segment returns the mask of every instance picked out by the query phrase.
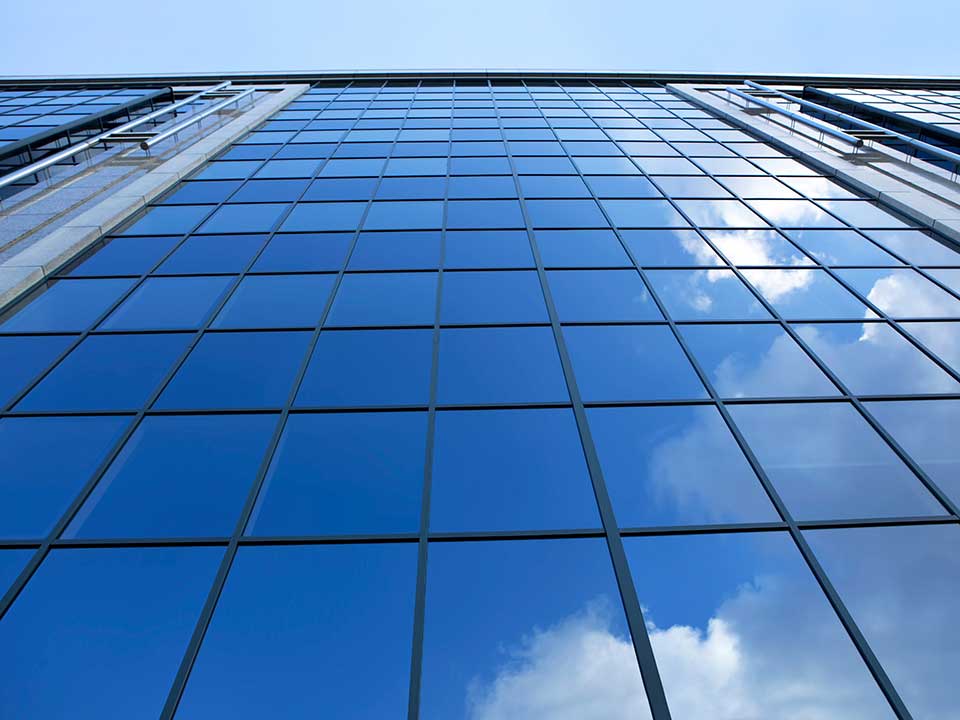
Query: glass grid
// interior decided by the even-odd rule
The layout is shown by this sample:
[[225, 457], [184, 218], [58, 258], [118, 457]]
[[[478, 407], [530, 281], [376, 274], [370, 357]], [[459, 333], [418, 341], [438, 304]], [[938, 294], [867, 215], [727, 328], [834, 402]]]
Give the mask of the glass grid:
[[[921, 685], [863, 607], [848, 569], [859, 533], [876, 533], [881, 544], [899, 533], [921, 553], [923, 533], [955, 534], [958, 512], [957, 457], [939, 437], [917, 437], [918, 423], [951, 424], [960, 401], [960, 358], [956, 355], [960, 257], [947, 243], [660, 88], [585, 82], [387, 83], [315, 87], [173, 190], [94, 252], [65, 268], [47, 290], [8, 312], [0, 329], [0, 348], [26, 370], [8, 383], [1, 421], [18, 447], [35, 448], [44, 423], [102, 422], [103, 449], [90, 451], [71, 488], [20, 501], [36, 517], [0, 543], [6, 552], [32, 551], [0, 606], [11, 624], [29, 610], [33, 587], [64, 554], [142, 548], [220, 548], [223, 556], [178, 667], [168, 672], [161, 718], [202, 716], [204, 703], [225, 701], [214, 666], [231, 641], [229, 618], [241, 611], [257, 551], [282, 562], [316, 545], [300, 562], [341, 569], [335, 548], [405, 546], [418, 558], [397, 587], [411, 610], [388, 638], [411, 650], [383, 667], [404, 686], [377, 712], [441, 718], [463, 712], [440, 688], [459, 682], [436, 638], [462, 626], [446, 615], [458, 581], [495, 583], [498, 562], [512, 583], [556, 553], [614, 603], [599, 626], [596, 609], [574, 608], [539, 640], [553, 642], [578, 621], [624, 642], [640, 667], [623, 680], [640, 712], [683, 717], [683, 691], [674, 667], [658, 665], [668, 617], [653, 589], [658, 577], [679, 597], [702, 580], [693, 561], [729, 544], [727, 557], [758, 563], [772, 554], [834, 646], [849, 717], [922, 714], [939, 685]], [[505, 703], [492, 686], [472, 700], [474, 713]], [[167, 447], [181, 447], [182, 462], [162, 457]], [[236, 464], [215, 455], [189, 470], [213, 446]], [[167, 475], [184, 478], [169, 487], [155, 487]]]

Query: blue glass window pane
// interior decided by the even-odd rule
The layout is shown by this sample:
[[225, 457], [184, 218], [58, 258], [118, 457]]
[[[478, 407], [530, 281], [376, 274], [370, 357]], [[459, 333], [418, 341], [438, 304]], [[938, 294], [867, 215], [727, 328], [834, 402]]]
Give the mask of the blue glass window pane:
[[236, 333], [207, 333], [200, 340], [157, 400], [157, 408], [226, 408], [279, 407], [287, 401], [298, 369], [303, 360], [311, 334], [307, 332], [240, 332]]
[[16, 406], [17, 410], [132, 410], [142, 407], [192, 339], [191, 334], [151, 334], [147, 335], [109, 335], [89, 336], [56, 367]]
[[820, 262], [827, 265], [873, 265], [892, 266], [903, 265], [898, 260], [862, 235], [852, 230], [793, 230], [786, 232], [788, 236], [803, 249]]
[[7, 418], [0, 421], [0, 454], [4, 459], [4, 469], [0, 476], [0, 492], [4, 500], [0, 505], [0, 536], [7, 538], [39, 538], [48, 534], [119, 438], [130, 419], [122, 417], [37, 417], [33, 418]]
[[712, 406], [662, 406], [622, 408], [591, 408], [587, 412], [606, 483], [620, 527], [777, 521], [779, 518], [757, 478], [718, 411]]
[[142, 237], [125, 237], [113, 238], [102, 248], [98, 250], [80, 265], [68, 273], [74, 277], [79, 277], [99, 275], [140, 275], [147, 272], [169, 252], [180, 238], [175, 236], [155, 237], [146, 236]]
[[373, 331], [324, 331], [320, 335], [297, 398], [297, 405], [306, 406], [426, 405], [429, 395], [429, 383], [432, 359], [432, 330], [377, 330]]
[[596, 202], [592, 200], [529, 200], [525, 202], [533, 227], [538, 228], [604, 228], [610, 226]]
[[837, 395], [838, 391], [795, 341], [778, 325], [724, 325], [685, 325], [679, 328], [693, 354], [719, 394], [727, 398], [754, 397], [789, 397]]
[[164, 205], [150, 207], [142, 218], [123, 231], [123, 235], [183, 235], [193, 230], [216, 206], [209, 205], [169, 206]]
[[618, 322], [663, 320], [662, 316], [638, 272], [634, 270], [561, 270], [548, 272], [550, 288], [561, 322]]
[[745, 270], [744, 275], [751, 284], [758, 289], [773, 307], [786, 319], [858, 319], [875, 316], [865, 305], [823, 270], [803, 269], [778, 270]]
[[531, 174], [548, 175], [557, 175], [564, 174], [573, 175], [577, 172], [571, 161], [565, 157], [531, 157], [514, 157], [513, 162], [516, 168], [517, 173], [521, 175]]
[[580, 177], [571, 175], [553, 176], [536, 176], [528, 175], [520, 177], [520, 184], [524, 197], [529, 198], [587, 198], [591, 197], [590, 191]]
[[960, 384], [938, 366], [892, 327], [884, 323], [829, 323], [797, 326], [798, 334], [854, 394], [863, 395], [938, 394], [960, 392]]
[[223, 236], [191, 236], [159, 267], [159, 273], [239, 273], [243, 271], [263, 245], [266, 236], [260, 235], [227, 235]]
[[372, 205], [364, 223], [364, 228], [368, 230], [388, 230], [393, 229], [400, 230], [441, 229], [443, 217], [443, 203], [426, 201], [375, 201]]
[[521, 328], [446, 329], [441, 331], [438, 388], [439, 403], [567, 402], [568, 396], [552, 330], [544, 327]]
[[257, 170], [263, 164], [258, 161], [224, 161], [209, 163], [200, 171], [196, 175], [192, 176], [191, 180], [215, 180], [244, 179]]
[[764, 228], [768, 226], [766, 222], [739, 200], [678, 200], [677, 205], [694, 223], [702, 227]]
[[131, 720], [153, 720], [159, 716], [222, 556], [222, 547], [193, 548], [125, 548], [70, 550], [53, 550], [0, 623], [0, 643], [6, 658], [0, 688], [4, 712], [12, 717], [68, 717], [80, 720], [122, 717]]
[[955, 438], [955, 429], [960, 418], [960, 401], [950, 400], [935, 401], [883, 402], [872, 402], [865, 404], [868, 410], [892, 436], [895, 442], [899, 444], [933, 481], [956, 503], [960, 503], [960, 447]]
[[667, 200], [638, 200], [604, 199], [601, 203], [615, 225], [624, 228], [664, 228], [687, 227], [690, 225], [677, 210]]
[[270, 232], [290, 206], [285, 203], [256, 203], [252, 204], [224, 205], [212, 214], [201, 227], [199, 232], [215, 234], [215, 233]]
[[446, 235], [446, 241], [444, 265], [446, 269], [493, 268], [525, 268], [534, 266], [528, 235], [525, 231], [449, 231]]
[[617, 237], [611, 230], [538, 230], [535, 235], [543, 262], [546, 267], [631, 267], [632, 264]]
[[894, 319], [916, 317], [960, 318], [960, 302], [955, 297], [915, 271], [905, 269], [854, 269], [838, 270], [837, 275], [882, 311]]
[[[597, 175], [587, 178], [590, 186], [599, 198], [658, 198], [663, 196], [648, 179], [639, 175]], [[635, 166], [632, 171], [636, 171]]]
[[661, 176], [656, 179], [657, 184], [663, 192], [672, 197], [679, 198], [730, 198], [731, 194], [711, 178], [695, 176]]
[[804, 534], [855, 621], [915, 718], [947, 718], [954, 712], [955, 676], [954, 670], [960, 633], [953, 620], [960, 586], [960, 557], [956, 550], [960, 537], [960, 529], [955, 525], [938, 526], [886, 527], [808, 531]]
[[0, 337], [0, 367], [5, 368], [0, 375], [0, 408], [12, 400], [16, 394], [24, 389], [30, 380], [40, 374], [75, 338], [68, 336], [35, 336], [33, 337]]
[[385, 175], [392, 176], [444, 176], [447, 171], [447, 157], [409, 157], [403, 158], [393, 157], [388, 161], [385, 171]]
[[[407, 706], [416, 562], [415, 544], [355, 545], [280, 547], [243, 547], [239, 550], [178, 709], [176, 720], [204, 719], [220, 715], [245, 720], [268, 717], [307, 720], [322, 715], [370, 720], [403, 716]], [[358, 639], [376, 637], [376, 650]], [[370, 678], [376, 678], [376, 692], [370, 692]]]
[[706, 396], [706, 392], [670, 330], [663, 326], [622, 326], [594, 327], [581, 326], [563, 328], [580, 391], [585, 401], [647, 400], [701, 398]]
[[960, 264], [960, 255], [952, 246], [940, 241], [935, 237], [917, 230], [871, 230], [866, 235], [908, 262], [922, 266], [955, 266]]
[[797, 266], [812, 265], [812, 261], [801, 253], [778, 232], [770, 230], [705, 230], [705, 235], [730, 263], [740, 266], [782, 266], [792, 268]]
[[580, 171], [586, 175], [621, 175], [625, 176], [636, 175], [641, 175], [639, 170], [627, 157], [576, 157], [575, 162]]
[[302, 198], [303, 201], [361, 200], [370, 200], [377, 186], [377, 178], [344, 178], [342, 179], [320, 179], [313, 182]]
[[919, 481], [852, 406], [842, 403], [804, 403], [796, 404], [730, 405], [732, 416], [792, 514], [799, 520], [904, 516], [942, 514], [943, 510], [926, 491]]
[[235, 282], [235, 278], [227, 276], [210, 277], [152, 277], [147, 279], [100, 325], [101, 329], [114, 330], [179, 329], [191, 329], [199, 327], [230, 286]]
[[383, 179], [378, 187], [376, 195], [378, 200], [440, 200], [445, 196], [446, 181], [444, 177], [431, 177], [388, 177]]
[[674, 320], [735, 320], [769, 318], [771, 316], [731, 270], [651, 270], [645, 276]]
[[255, 177], [260, 178], [309, 178], [314, 176], [320, 164], [318, 159], [278, 159], [268, 161], [256, 172]]
[[549, 321], [539, 279], [535, 271], [518, 271], [504, 272], [488, 271], [484, 272], [449, 272], [444, 275], [441, 306], [441, 321], [445, 324], [493, 324], [545, 322]]
[[[308, 180], [252, 180], [247, 183], [231, 198], [231, 202], [236, 203], [254, 202], [258, 203], [273, 202], [292, 202], [300, 198], [308, 186]], [[224, 219], [219, 212], [205, 224]]]
[[326, 325], [339, 326], [433, 325], [434, 320], [436, 300], [437, 273], [379, 273], [375, 274], [349, 274], [343, 277]]
[[671, 711], [678, 717], [788, 717], [800, 708], [811, 717], [882, 718], [891, 720], [895, 717], [792, 541], [785, 533], [741, 533], [629, 538], [623, 539]]
[[272, 238], [254, 264], [252, 270], [259, 272], [288, 272], [335, 271], [343, 268], [353, 237], [353, 233], [325, 233], [323, 234], [278, 234]]
[[483, 174], [496, 175], [503, 175], [512, 173], [508, 159], [504, 157], [452, 157], [449, 161], [449, 170], [452, 175], [479, 175]]
[[211, 180], [209, 181], [193, 181], [183, 182], [178, 185], [173, 193], [165, 197], [161, 204], [217, 204], [223, 202], [243, 184], [237, 181], [221, 180]]
[[334, 275], [257, 275], [244, 277], [212, 324], [213, 328], [315, 327], [318, 323], [334, 285]]
[[5, 332], [34, 332], [81, 331], [86, 329], [111, 306], [134, 284], [132, 279], [99, 279], [95, 280], [72, 280], [55, 282], [45, 291], [27, 304], [0, 327]]
[[349, 266], [351, 270], [435, 269], [439, 266], [441, 233], [437, 232], [365, 232], [360, 234], [357, 244], [351, 256]]
[[[425, 720], [446, 720], [457, 717], [555, 718], [574, 708], [577, 717], [646, 717], [650, 716], [605, 543], [600, 539], [438, 543], [431, 546], [428, 570], [420, 716]], [[612, 693], [605, 684], [588, 681], [571, 690], [571, 678], [612, 677]], [[553, 690], [552, 677], [561, 678], [562, 691]], [[543, 682], [550, 683], [551, 690], [540, 691]]]
[[599, 517], [573, 414], [567, 409], [542, 410], [444, 411], [438, 412], [430, 505], [430, 528], [436, 532], [499, 531], [568, 528], [595, 528], [599, 526]]
[[[783, 228], [841, 228], [845, 225], [808, 200], [751, 200], [750, 206], [772, 223]], [[766, 224], [761, 221], [760, 227]]]
[[447, 227], [452, 229], [515, 228], [521, 228], [525, 226], [519, 203], [515, 200], [455, 200], [447, 202]]
[[513, 198], [518, 196], [513, 176], [489, 176], [455, 176], [450, 178], [448, 193], [448, 197], [455, 199], [474, 198]]
[[326, 202], [322, 203], [301, 203], [296, 205], [282, 225], [283, 231], [342, 231], [355, 230], [359, 225], [367, 204], [363, 202]]
[[392, 412], [388, 413], [328, 413], [290, 416], [250, 523], [255, 535], [341, 535], [359, 533], [418, 532], [427, 425], [425, 413]]
[[147, 416], [134, 432], [67, 529], [65, 537], [99, 538], [228, 536], [232, 533], [257, 472], [277, 421], [274, 415], [198, 416]]
[[646, 267], [724, 266], [722, 259], [695, 230], [684, 230], [628, 230], [621, 233], [624, 241], [639, 264]]

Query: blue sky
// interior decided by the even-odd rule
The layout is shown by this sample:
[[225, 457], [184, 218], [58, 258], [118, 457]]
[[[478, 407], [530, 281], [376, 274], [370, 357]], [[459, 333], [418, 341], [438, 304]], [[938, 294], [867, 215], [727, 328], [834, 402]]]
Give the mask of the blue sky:
[[928, 0], [922, 3], [815, 0], [775, 3], [758, 0], [692, 0], [687, 2], [628, 0], [491, 0], [480, 4], [445, 0], [338, 2], [271, 0], [256, 3], [219, 0], [165, 0], [159, 3], [100, 0], [93, 5], [59, 0], [9, 3], [4, 11], [8, 31], [0, 58], [0, 75], [99, 74], [257, 70], [303, 70], [441, 68], [815, 72], [960, 75], [960, 57], [955, 43], [960, 7], [956, 0]]

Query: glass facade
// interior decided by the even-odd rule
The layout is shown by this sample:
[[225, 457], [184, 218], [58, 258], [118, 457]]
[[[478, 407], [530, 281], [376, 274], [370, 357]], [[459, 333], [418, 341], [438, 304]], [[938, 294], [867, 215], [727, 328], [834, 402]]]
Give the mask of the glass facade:
[[952, 244], [660, 86], [607, 81], [389, 80], [317, 84], [112, 234], [101, 247], [62, 268], [52, 283], [0, 315], [0, 457], [0, 634], [2, 715], [41, 718], [472, 718], [953, 718], [953, 669], [960, 655], [953, 607], [960, 588], [960, 451], [952, 436], [960, 414], [960, 255]]

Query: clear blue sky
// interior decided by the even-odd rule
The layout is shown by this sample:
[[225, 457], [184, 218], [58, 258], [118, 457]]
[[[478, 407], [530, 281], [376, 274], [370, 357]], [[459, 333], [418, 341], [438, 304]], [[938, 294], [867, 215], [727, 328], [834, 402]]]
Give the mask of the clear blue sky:
[[0, 75], [40, 75], [259, 70], [286, 70], [480, 68], [820, 72], [905, 74], [960, 74], [960, 55], [956, 43], [960, 4], [955, 0], [929, 0], [920, 3], [858, 0], [816, 0], [769, 2], [762, 0], [508, 0], [471, 3], [454, 0], [416, 0], [410, 3], [381, 0], [227, 2], [223, 0], [164, 0], [154, 3], [100, 0], [92, 4], [61, 0], [7, 2], [3, 11], [6, 31], [0, 59]]

